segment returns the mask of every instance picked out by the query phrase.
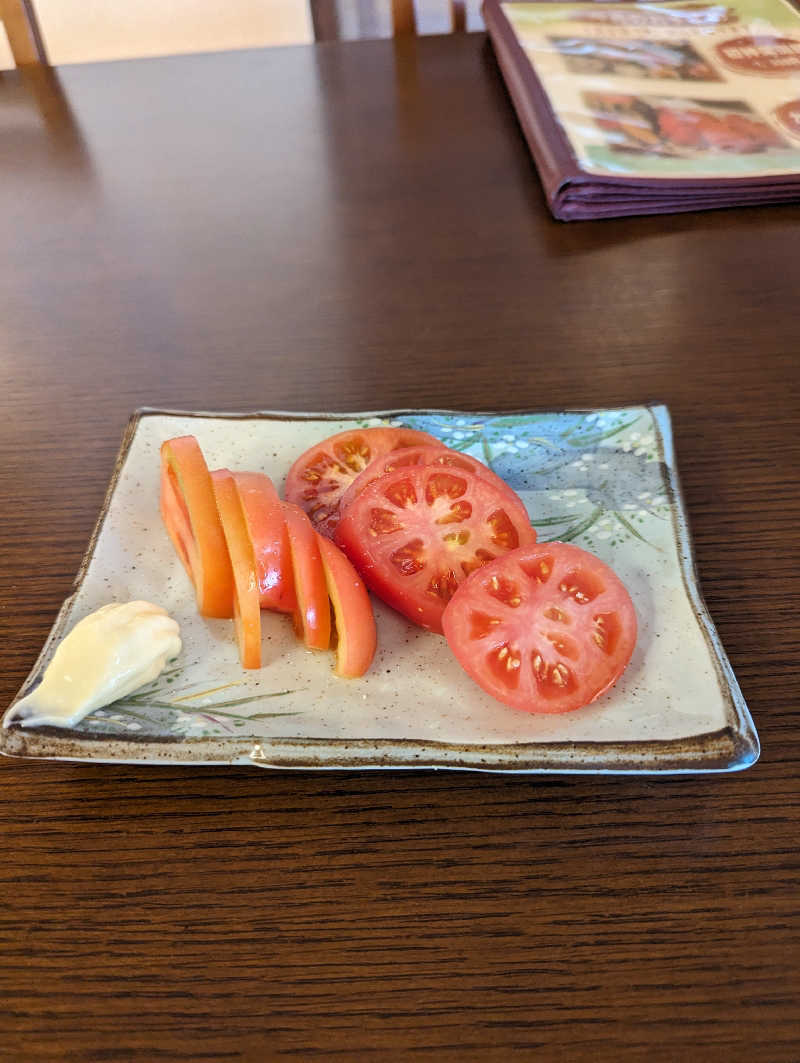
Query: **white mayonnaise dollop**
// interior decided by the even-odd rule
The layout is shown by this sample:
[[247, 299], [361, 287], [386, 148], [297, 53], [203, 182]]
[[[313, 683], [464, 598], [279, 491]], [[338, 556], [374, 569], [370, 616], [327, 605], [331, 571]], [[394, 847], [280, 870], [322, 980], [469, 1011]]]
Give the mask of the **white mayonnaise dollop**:
[[168, 661], [176, 656], [182, 649], [179, 625], [160, 607], [144, 601], [105, 605], [79, 622], [60, 644], [36, 689], [14, 705], [3, 720], [6, 726], [13, 720], [19, 720], [23, 727], [41, 725], [74, 726], [89, 713], [124, 697], [158, 677]]

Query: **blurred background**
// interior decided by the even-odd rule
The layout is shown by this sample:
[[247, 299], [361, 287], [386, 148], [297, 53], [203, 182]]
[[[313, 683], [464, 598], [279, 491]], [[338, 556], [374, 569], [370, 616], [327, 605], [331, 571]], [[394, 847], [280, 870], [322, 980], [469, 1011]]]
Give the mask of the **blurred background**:
[[[392, 36], [391, 0], [135, 0], [32, 0], [50, 62], [54, 65], [187, 53], [305, 43], [333, 32], [343, 40]], [[451, 7], [448, 0], [415, 0], [416, 29], [419, 34], [448, 33], [451, 29]], [[466, 30], [481, 30], [480, 0], [464, 0]], [[0, 23], [0, 69], [12, 69], [14, 64], [4, 31]]]

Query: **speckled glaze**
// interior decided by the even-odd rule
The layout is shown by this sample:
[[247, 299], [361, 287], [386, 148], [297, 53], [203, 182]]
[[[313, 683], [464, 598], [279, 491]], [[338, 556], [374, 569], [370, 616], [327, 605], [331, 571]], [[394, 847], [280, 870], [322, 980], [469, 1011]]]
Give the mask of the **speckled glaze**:
[[[63, 607], [41, 655], [18, 697], [35, 685], [61, 637], [81, 618], [105, 603], [143, 597], [164, 606], [180, 623], [185, 650], [158, 681], [124, 701], [92, 713], [74, 730], [2, 728], [0, 750], [9, 755], [103, 761], [248, 764], [287, 768], [449, 768], [534, 772], [662, 772], [735, 770], [749, 766], [758, 758], [758, 737], [696, 585], [686, 523], [677, 483], [668, 414], [663, 405], [625, 409], [492, 415], [433, 411], [399, 411], [355, 415], [191, 414], [142, 409], [130, 421], [104, 507], [70, 598]], [[372, 669], [359, 681], [334, 677], [331, 654], [306, 651], [296, 640], [286, 617], [263, 613], [263, 667], [258, 673], [242, 672], [230, 622], [203, 619], [196, 614], [192, 590], [161, 525], [158, 510], [159, 447], [166, 438], [191, 433], [198, 438], [210, 465], [265, 471], [280, 488], [291, 462], [307, 447], [329, 435], [354, 426], [389, 422], [421, 428], [490, 464], [520, 493], [541, 539], [569, 540], [592, 550], [616, 570], [631, 591], [641, 630], [631, 665], [613, 690], [589, 707], [560, 717], [520, 714], [488, 697], [465, 676], [441, 637], [415, 627], [376, 601], [379, 647]]]

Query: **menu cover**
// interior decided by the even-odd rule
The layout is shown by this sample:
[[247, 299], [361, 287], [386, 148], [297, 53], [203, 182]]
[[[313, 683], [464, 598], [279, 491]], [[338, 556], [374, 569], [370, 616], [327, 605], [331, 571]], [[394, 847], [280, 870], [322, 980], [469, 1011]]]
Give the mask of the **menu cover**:
[[720, 207], [800, 201], [800, 11], [787, 0], [724, 0], [718, 4], [681, 0], [645, 3], [630, 0], [577, 2], [484, 0], [483, 15], [554, 217], [567, 220], [688, 211]]

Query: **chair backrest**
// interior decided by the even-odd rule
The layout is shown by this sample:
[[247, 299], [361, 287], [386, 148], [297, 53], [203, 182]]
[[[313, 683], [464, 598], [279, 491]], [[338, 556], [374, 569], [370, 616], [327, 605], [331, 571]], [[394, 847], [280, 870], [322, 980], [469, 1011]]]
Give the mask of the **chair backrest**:
[[[415, 0], [392, 0], [392, 20], [394, 36], [413, 35], [416, 31]], [[448, 0], [452, 32], [464, 32], [466, 28], [466, 0]]]
[[[431, 0], [309, 0], [315, 39], [316, 41], [339, 40], [342, 35], [342, 27], [347, 15], [355, 13], [357, 26], [375, 27], [389, 7], [391, 34], [397, 37], [414, 35], [417, 31], [417, 5], [432, 7]], [[441, 7], [448, 6], [450, 17], [450, 29], [454, 32], [465, 32], [467, 0], [438, 0]], [[371, 32], [368, 28], [361, 32], [357, 32], [355, 36], [380, 36], [385, 34]]]
[[48, 65], [48, 58], [31, 0], [0, 0], [0, 21], [4, 26], [13, 58], [18, 67]]

